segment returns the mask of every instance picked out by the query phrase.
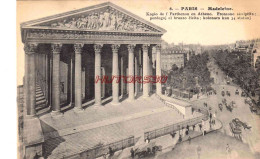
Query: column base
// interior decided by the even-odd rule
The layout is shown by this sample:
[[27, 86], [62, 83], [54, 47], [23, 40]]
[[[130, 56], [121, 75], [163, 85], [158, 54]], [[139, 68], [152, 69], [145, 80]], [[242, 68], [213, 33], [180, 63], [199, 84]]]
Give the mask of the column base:
[[74, 107], [73, 110], [74, 112], [79, 113], [85, 112], [83, 111], [85, 110], [81, 107]]
[[98, 107], [102, 106], [101, 101], [100, 103], [96, 103], [92, 106], [97, 107]]
[[118, 101], [113, 101], [112, 100], [111, 105], [120, 105], [120, 102]]
[[158, 93], [156, 92], [157, 95], [160, 96], [162, 95], [162, 93]]
[[54, 117], [58, 116], [62, 116], [63, 114], [59, 111], [52, 111], [51, 114], [51, 116], [56, 116]]
[[128, 98], [127, 101], [128, 102], [134, 102], [135, 100], [135, 98], [130, 98], [132, 99]]
[[151, 96], [147, 95], [143, 95], [142, 97], [145, 98], [149, 98]]
[[27, 119], [33, 119], [38, 117], [35, 115], [25, 115], [24, 117], [25, 121]]

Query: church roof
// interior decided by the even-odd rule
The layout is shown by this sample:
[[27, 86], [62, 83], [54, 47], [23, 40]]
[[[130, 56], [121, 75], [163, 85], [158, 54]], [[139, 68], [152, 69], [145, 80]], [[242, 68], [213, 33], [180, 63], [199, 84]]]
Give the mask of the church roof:
[[126, 32], [141, 33], [164, 34], [166, 30], [124, 9], [110, 2], [104, 3], [75, 10], [59, 14], [25, 22], [21, 24], [21, 29], [42, 29], [61, 30], [91, 31], [114, 32]]

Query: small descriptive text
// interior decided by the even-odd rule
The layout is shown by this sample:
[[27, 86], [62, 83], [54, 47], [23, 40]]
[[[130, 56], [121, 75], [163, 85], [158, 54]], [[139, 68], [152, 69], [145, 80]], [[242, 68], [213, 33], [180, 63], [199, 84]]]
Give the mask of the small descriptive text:
[[152, 21], [153, 20], [227, 20], [252, 20], [257, 14], [253, 12], [234, 12], [233, 8], [221, 7], [210, 7], [206, 8], [190, 7], [184, 7], [176, 8], [170, 7], [168, 11], [162, 12], [146, 12], [146, 16]]

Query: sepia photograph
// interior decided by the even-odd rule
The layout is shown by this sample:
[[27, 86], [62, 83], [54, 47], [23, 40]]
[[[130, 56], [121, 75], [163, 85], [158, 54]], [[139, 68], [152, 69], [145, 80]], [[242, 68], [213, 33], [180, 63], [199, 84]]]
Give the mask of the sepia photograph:
[[56, 0], [52, 1], [42, 0], [17, 0], [16, 5], [16, 49], [17, 103], [16, 107], [17, 135], [17, 159], [163, 159], [260, 159], [260, 0], [132, 0], [78, 0]]

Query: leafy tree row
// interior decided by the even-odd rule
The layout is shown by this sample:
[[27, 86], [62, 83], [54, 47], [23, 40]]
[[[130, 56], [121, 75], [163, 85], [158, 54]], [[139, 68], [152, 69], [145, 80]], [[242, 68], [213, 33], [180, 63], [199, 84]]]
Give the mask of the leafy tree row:
[[254, 91], [258, 86], [259, 75], [260, 71], [257, 72], [251, 65], [250, 63], [251, 59], [250, 58], [250, 54], [243, 53], [239, 52], [235, 52], [229, 53], [226, 51], [217, 51], [213, 52], [213, 54], [214, 59], [215, 57], [216, 62], [221, 69], [230, 77], [231, 77], [236, 84], [240, 85], [240, 86], [248, 91], [250, 91], [254, 92]]
[[208, 53], [206, 52], [201, 54], [191, 56], [189, 60], [184, 68], [183, 67], [179, 68], [174, 64], [168, 75], [168, 77], [167, 84], [174, 88], [182, 90], [194, 90], [198, 87], [196, 85], [197, 83], [200, 87], [205, 88], [209, 87], [211, 81], [210, 77], [210, 73], [207, 67], [207, 63], [209, 59], [208, 57]]

